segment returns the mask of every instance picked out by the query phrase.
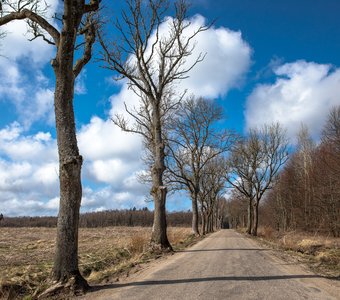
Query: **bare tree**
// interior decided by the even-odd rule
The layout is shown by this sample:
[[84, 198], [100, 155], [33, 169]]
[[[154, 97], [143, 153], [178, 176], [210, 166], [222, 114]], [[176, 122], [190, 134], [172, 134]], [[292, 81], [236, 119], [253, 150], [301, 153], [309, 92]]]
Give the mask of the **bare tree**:
[[253, 204], [255, 196], [255, 191], [253, 181], [255, 174], [256, 166], [258, 163], [260, 151], [259, 145], [255, 135], [250, 134], [247, 139], [243, 138], [238, 140], [231, 152], [231, 155], [229, 159], [229, 164], [228, 168], [229, 172], [227, 175], [227, 180], [229, 184], [248, 199], [247, 233], [250, 234], [253, 226]]
[[[139, 108], [125, 107], [129, 116], [134, 121], [131, 125], [127, 119], [120, 115], [116, 115], [113, 120], [122, 130], [139, 134], [143, 136], [145, 145], [150, 154], [152, 186], [151, 191], [155, 206], [153, 227], [151, 240], [152, 244], [163, 249], [171, 248], [166, 232], [166, 201], [167, 189], [163, 181], [163, 174], [165, 170], [165, 138], [164, 125], [171, 112], [184, 95], [175, 93], [174, 84], [187, 77], [190, 70], [199, 62], [203, 60], [204, 55], [200, 54], [189, 66], [187, 60], [192, 54], [195, 46], [193, 38], [208, 27], [199, 27], [193, 33], [186, 29], [191, 25], [186, 19], [187, 13], [187, 4], [181, 0], [175, 3], [175, 18], [165, 18], [165, 14], [170, 12], [168, 0], [126, 0], [127, 10], [122, 12], [122, 18], [114, 22], [114, 27], [120, 34], [121, 41], [117, 38], [110, 44], [104, 42], [103, 33], [99, 34], [103, 52], [103, 59], [106, 63], [106, 67], [119, 73], [122, 78], [126, 78], [131, 89], [139, 96], [140, 102]], [[167, 29], [167, 33], [160, 32], [163, 24]]]
[[192, 212], [193, 214], [192, 227], [193, 234], [199, 235], [198, 224], [198, 197], [202, 181], [202, 177], [205, 171], [205, 167], [208, 163], [221, 154], [229, 150], [235, 136], [226, 130], [216, 130], [216, 124], [223, 116], [221, 108], [211, 101], [201, 98], [196, 99], [192, 97], [183, 102], [171, 125], [171, 133], [169, 137], [169, 154], [167, 162], [170, 183], [178, 185], [178, 189], [186, 189], [190, 194], [192, 202]]
[[322, 144], [327, 158], [325, 161], [330, 171], [334, 173], [334, 175], [340, 177], [340, 154], [339, 156], [340, 150], [340, 104], [339, 106], [333, 107], [330, 111], [322, 132]]
[[[88, 287], [86, 280], [81, 275], [78, 268], [78, 232], [79, 212], [82, 195], [81, 175], [82, 157], [79, 153], [77, 144], [73, 105], [75, 79], [91, 58], [91, 52], [95, 39], [96, 24], [92, 14], [99, 9], [99, 0], [92, 0], [87, 4], [85, 0], [63, 1], [63, 12], [61, 17], [56, 17], [56, 21], [60, 22], [59, 26], [55, 26], [46, 15], [46, 2], [38, 0], [20, 0], [16, 1], [4, 0], [1, 8], [0, 26], [16, 20], [26, 20], [32, 36], [31, 40], [39, 38], [56, 47], [56, 56], [51, 62], [56, 78], [54, 101], [59, 160], [60, 202], [58, 219], [57, 240], [52, 276], [59, 290], [68, 287], [70, 291], [76, 293], [85, 291]], [[75, 62], [74, 55], [77, 48], [83, 48], [82, 54]], [[82, 44], [77, 46], [76, 41], [81, 35]]]
[[273, 186], [275, 178], [283, 164], [287, 161], [288, 157], [288, 151], [287, 153], [288, 144], [284, 131], [279, 124], [274, 124], [270, 125], [265, 125], [260, 129], [254, 129], [250, 130], [248, 137], [239, 143], [232, 152], [230, 166], [233, 173], [228, 179], [229, 183], [248, 198], [249, 202], [248, 223], [248, 228], [247, 232], [253, 235], [257, 236], [257, 231], [259, 219], [258, 213], [259, 203], [265, 192]]
[[303, 188], [301, 192], [302, 199], [304, 210], [303, 216], [305, 225], [310, 227], [312, 204], [313, 192], [311, 188], [311, 174], [313, 162], [312, 161], [313, 152], [316, 147], [311, 137], [307, 125], [302, 124], [297, 136], [297, 149], [296, 158], [294, 162], [294, 166], [297, 172], [298, 180], [303, 184]]

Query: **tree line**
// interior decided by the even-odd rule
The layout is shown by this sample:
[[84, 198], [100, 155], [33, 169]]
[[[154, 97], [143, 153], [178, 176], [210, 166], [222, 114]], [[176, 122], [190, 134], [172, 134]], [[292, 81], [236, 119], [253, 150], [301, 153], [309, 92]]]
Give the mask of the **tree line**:
[[340, 237], [340, 106], [333, 108], [330, 112], [321, 134], [321, 143], [316, 146], [310, 136], [306, 127], [302, 127], [298, 137], [297, 151], [291, 157], [285, 168], [281, 173], [274, 188], [268, 195], [264, 208], [272, 217], [266, 219], [266, 223], [278, 230], [284, 231], [291, 230], [301, 230], [309, 232], [329, 234], [335, 237]]
[[[79, 227], [86, 228], [92, 228], [114, 226], [134, 226], [151, 227], [153, 223], [153, 211], [148, 210], [145, 206], [145, 208], [139, 209], [134, 208], [125, 210], [111, 210], [96, 212], [92, 212], [80, 214]], [[0, 213], [0, 227], [50, 227], [52, 228], [57, 226], [57, 217], [48, 216], [26, 217], [4, 217]], [[191, 222], [191, 212], [179, 211], [181, 212], [167, 212], [167, 219], [170, 226], [190, 226]]]

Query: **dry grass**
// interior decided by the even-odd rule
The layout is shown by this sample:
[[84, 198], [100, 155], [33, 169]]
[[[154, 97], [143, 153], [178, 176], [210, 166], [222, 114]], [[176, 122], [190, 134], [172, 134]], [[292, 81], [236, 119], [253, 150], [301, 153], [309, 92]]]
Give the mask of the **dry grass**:
[[268, 227], [259, 228], [258, 235], [270, 244], [290, 252], [291, 254], [295, 254], [298, 260], [309, 265], [315, 272], [325, 276], [340, 278], [340, 238], [336, 238], [329, 236], [325, 236], [303, 232], [299, 232], [293, 231], [280, 234]]
[[[32, 294], [38, 289], [40, 290], [44, 288], [52, 267], [55, 243], [56, 229], [50, 228], [0, 228], [1, 233], [0, 238], [0, 299], [2, 290], [13, 288], [18, 292]], [[152, 255], [147, 252], [149, 240], [151, 232], [151, 228], [136, 227], [109, 227], [90, 229], [81, 228], [79, 234], [79, 265], [81, 271], [90, 283], [93, 283], [111, 279], [125, 273], [135, 265], [152, 259]], [[191, 240], [191, 228], [169, 228], [168, 235], [170, 241], [175, 249], [187, 245]]]

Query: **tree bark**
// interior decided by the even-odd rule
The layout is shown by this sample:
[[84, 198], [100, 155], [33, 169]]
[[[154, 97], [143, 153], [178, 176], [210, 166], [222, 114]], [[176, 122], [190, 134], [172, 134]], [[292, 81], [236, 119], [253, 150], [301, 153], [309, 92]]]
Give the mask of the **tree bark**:
[[201, 229], [202, 235], [205, 235], [206, 233], [206, 222], [205, 215], [202, 205], [201, 207], [201, 218], [202, 222], [201, 226], [202, 224]]
[[246, 232], [249, 234], [251, 234], [252, 229], [253, 215], [252, 199], [250, 197], [248, 205], [248, 213], [247, 228]]
[[54, 99], [56, 126], [58, 147], [59, 161], [60, 203], [58, 218], [56, 248], [53, 271], [52, 272], [54, 280], [63, 284], [72, 280], [73, 289], [84, 291], [88, 288], [87, 282], [81, 275], [78, 268], [78, 238], [79, 212], [82, 195], [81, 176], [82, 156], [80, 156], [77, 144], [73, 105], [74, 89], [74, 85], [75, 77], [73, 72], [74, 50], [74, 43], [76, 36], [76, 31], [72, 28], [63, 30], [61, 35], [60, 46], [58, 49], [56, 58], [52, 64], [54, 68], [56, 79], [56, 85]]
[[255, 200], [253, 207], [254, 212], [253, 215], [254, 219], [253, 226], [251, 233], [253, 236], [257, 236], [258, 223], [259, 219], [258, 213], [260, 212], [258, 211], [259, 205], [259, 201], [257, 200]]
[[161, 248], [159, 249], [163, 250], [173, 250], [168, 240], [167, 235], [166, 208], [166, 202], [167, 188], [163, 184], [163, 174], [165, 170], [165, 155], [164, 151], [165, 147], [162, 136], [161, 117], [159, 105], [154, 105], [153, 110], [153, 123], [154, 139], [153, 144], [154, 158], [154, 164], [152, 168], [152, 183], [153, 185], [151, 191], [154, 201], [154, 219], [152, 232], [151, 239], [151, 243], [153, 247]]
[[193, 192], [191, 196], [192, 200], [192, 233], [197, 236], [199, 235], [198, 222], [198, 194], [197, 192]]

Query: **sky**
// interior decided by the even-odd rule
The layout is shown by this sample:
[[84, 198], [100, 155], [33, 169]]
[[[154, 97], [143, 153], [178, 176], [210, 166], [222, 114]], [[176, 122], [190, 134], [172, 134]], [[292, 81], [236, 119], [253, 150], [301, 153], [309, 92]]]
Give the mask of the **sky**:
[[[190, 72], [188, 79], [178, 83], [180, 89], [185, 89], [191, 94], [208, 98], [224, 108], [226, 118], [221, 126], [244, 133], [250, 128], [277, 121], [285, 127], [292, 144], [302, 123], [308, 126], [312, 136], [317, 141], [330, 107], [340, 104], [340, 1], [336, 0], [256, 0], [192, 0], [188, 18], [190, 32], [201, 25], [213, 24], [210, 29], [197, 36], [192, 60], [200, 53], [206, 53], [205, 59]], [[55, 53], [54, 48], [41, 40], [28, 42], [25, 22], [18, 21], [6, 25], [7, 36], [0, 42], [0, 211], [6, 216], [16, 216], [57, 215], [59, 202], [58, 161], [53, 107], [54, 77], [50, 62]], [[86, 66], [76, 81], [74, 104], [79, 148], [84, 160], [82, 172], [83, 194], [81, 212], [111, 209], [123, 209], [147, 207], [152, 208], [152, 203], [146, 202], [149, 187], [140, 183], [136, 177], [146, 169], [141, 159], [142, 151], [141, 138], [135, 135], [123, 132], [112, 123], [111, 118], [116, 113], [124, 113], [124, 102], [134, 106], [138, 100], [128, 88], [125, 81], [113, 81], [115, 74], [101, 67], [96, 58]], [[187, 195], [174, 195], [167, 199], [167, 209], [172, 210], [188, 210], [191, 205]], [[57, 0], [48, 0], [50, 15], [63, 5]], [[119, 13], [121, 1], [115, 1], [114, 13]], [[95, 48], [94, 57], [98, 53]]]

